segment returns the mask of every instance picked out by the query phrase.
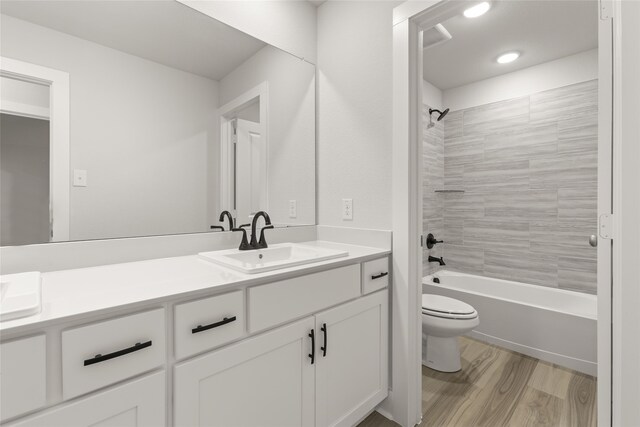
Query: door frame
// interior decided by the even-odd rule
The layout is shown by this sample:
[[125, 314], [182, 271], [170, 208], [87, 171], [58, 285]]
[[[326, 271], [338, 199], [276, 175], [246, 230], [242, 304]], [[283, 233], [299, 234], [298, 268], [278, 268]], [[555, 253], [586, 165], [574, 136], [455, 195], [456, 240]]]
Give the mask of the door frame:
[[234, 163], [234, 150], [235, 138], [234, 127], [235, 113], [254, 101], [257, 98], [259, 102], [260, 120], [260, 125], [262, 129], [262, 136], [267, 147], [269, 143], [268, 108], [269, 97], [268, 96], [268, 82], [265, 81], [245, 92], [231, 101], [225, 104], [218, 109], [216, 114], [219, 118], [220, 132], [220, 210], [229, 210], [235, 218], [236, 214], [234, 204], [234, 184], [231, 178], [235, 172]]
[[49, 96], [50, 100], [49, 113], [50, 135], [50, 193], [49, 212], [51, 231], [50, 242], [68, 241], [70, 237], [70, 144], [69, 123], [70, 113], [69, 102], [70, 98], [69, 89], [69, 73], [42, 66], [6, 57], [0, 57], [0, 75], [29, 82], [45, 85], [50, 88]]
[[613, 71], [613, 152], [612, 156], [613, 172], [613, 222], [613, 233], [611, 327], [612, 346], [611, 357], [612, 372], [611, 390], [612, 404], [611, 415], [612, 425], [619, 426], [640, 425], [640, 409], [638, 405], [640, 394], [640, 342], [637, 338], [640, 334], [640, 262], [640, 192], [637, 187], [640, 180], [640, 82], [640, 53], [637, 42], [640, 37], [640, 2], [600, 0], [601, 13], [606, 13], [612, 19]]
[[[392, 178], [393, 200], [393, 269], [394, 277], [392, 314], [393, 318], [393, 380], [391, 397], [381, 406], [381, 412], [405, 427], [415, 425], [421, 421], [421, 371], [420, 367], [421, 335], [420, 303], [421, 283], [421, 250], [420, 243], [422, 211], [421, 195], [422, 169], [421, 118], [422, 82], [422, 31], [459, 13], [467, 7], [468, 3], [443, 0], [407, 1], [394, 8], [393, 23], [393, 165]], [[598, 424], [602, 426], [611, 425], [612, 377], [611, 349], [614, 348], [614, 366], [616, 357], [611, 332], [612, 307], [611, 302], [612, 288], [615, 295], [616, 272], [620, 267], [616, 262], [616, 251], [611, 240], [601, 239], [598, 251], [598, 294], [603, 296], [598, 303], [598, 343], [609, 343], [598, 347]], [[620, 202], [620, 196], [616, 189], [616, 177], [620, 174], [614, 154], [612, 167], [611, 150], [616, 141], [615, 116], [612, 101], [621, 92], [612, 85], [601, 84], [599, 88], [599, 100], [605, 107], [599, 109], [599, 160], [598, 215], [610, 213]], [[610, 29], [616, 25], [614, 17], [604, 14], [599, 22], [599, 79], [609, 83], [621, 62], [616, 47], [621, 35]], [[617, 221], [614, 238], [621, 230]], [[608, 174], [608, 180], [601, 177]]]

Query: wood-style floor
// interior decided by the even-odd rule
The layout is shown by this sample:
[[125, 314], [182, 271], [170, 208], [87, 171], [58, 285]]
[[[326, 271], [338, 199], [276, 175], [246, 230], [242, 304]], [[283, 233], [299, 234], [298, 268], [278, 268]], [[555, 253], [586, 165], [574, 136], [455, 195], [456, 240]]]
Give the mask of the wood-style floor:
[[[448, 374], [437, 372], [422, 366], [422, 401], [423, 420], [421, 426], [497, 427], [502, 426], [556, 426], [587, 427], [596, 426], [596, 378], [563, 368], [540, 360], [461, 336], [462, 371]], [[361, 423], [358, 427], [394, 427], [398, 425], [375, 412]]]

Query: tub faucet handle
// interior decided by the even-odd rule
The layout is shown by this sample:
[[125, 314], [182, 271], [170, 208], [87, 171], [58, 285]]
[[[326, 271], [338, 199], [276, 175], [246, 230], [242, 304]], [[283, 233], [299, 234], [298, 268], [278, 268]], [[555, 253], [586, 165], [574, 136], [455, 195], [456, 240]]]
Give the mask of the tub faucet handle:
[[426, 245], [428, 249], [432, 249], [437, 243], [443, 243], [443, 240], [437, 240], [433, 234], [431, 233], [429, 233], [426, 238]]

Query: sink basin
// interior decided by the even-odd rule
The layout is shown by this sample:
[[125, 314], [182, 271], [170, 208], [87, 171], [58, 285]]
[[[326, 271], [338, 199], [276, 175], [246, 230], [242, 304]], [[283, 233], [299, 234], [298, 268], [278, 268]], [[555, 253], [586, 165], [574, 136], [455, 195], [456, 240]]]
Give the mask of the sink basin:
[[236, 249], [199, 253], [201, 258], [223, 266], [231, 268], [244, 273], [258, 273], [337, 258], [347, 256], [349, 252], [339, 250], [300, 244], [285, 243], [283, 244], [274, 244], [265, 249], [242, 251]]
[[0, 321], [10, 320], [33, 315], [41, 312], [41, 276], [39, 272], [27, 272], [0, 276]]

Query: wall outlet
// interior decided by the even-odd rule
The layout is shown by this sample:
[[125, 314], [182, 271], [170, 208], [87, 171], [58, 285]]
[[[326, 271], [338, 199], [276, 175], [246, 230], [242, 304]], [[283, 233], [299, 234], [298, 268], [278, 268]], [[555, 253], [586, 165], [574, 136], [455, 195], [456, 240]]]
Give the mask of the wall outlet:
[[297, 201], [295, 200], [289, 200], [289, 218], [296, 218], [297, 216]]
[[353, 199], [342, 199], [342, 219], [345, 220], [353, 220]]
[[74, 169], [73, 174], [73, 186], [76, 187], [87, 187], [87, 171], [85, 170]]

